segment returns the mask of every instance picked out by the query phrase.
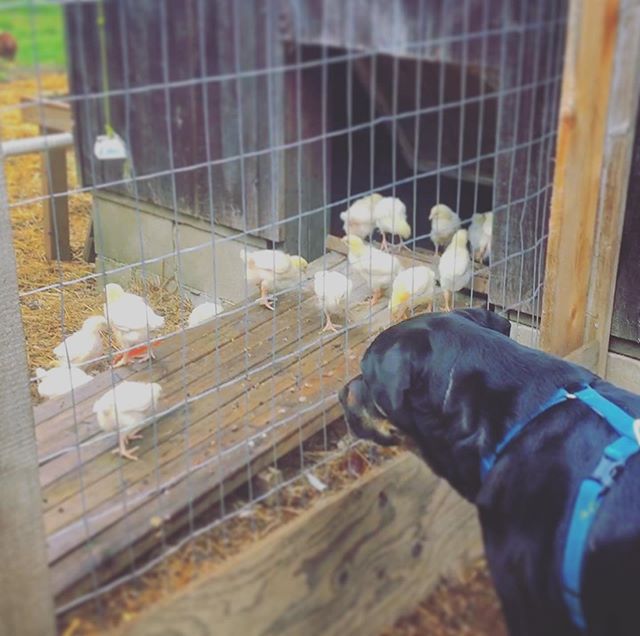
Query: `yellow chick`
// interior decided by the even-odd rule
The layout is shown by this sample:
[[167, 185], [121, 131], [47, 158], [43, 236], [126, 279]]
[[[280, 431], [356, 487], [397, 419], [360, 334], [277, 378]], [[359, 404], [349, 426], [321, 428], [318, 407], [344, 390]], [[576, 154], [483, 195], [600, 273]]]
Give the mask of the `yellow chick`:
[[158, 383], [151, 383], [128, 381], [124, 381], [103, 395], [94, 403], [93, 412], [97, 417], [98, 423], [101, 429], [106, 432], [118, 431], [119, 443], [118, 448], [113, 452], [119, 452], [121, 456], [133, 460], [139, 459], [134, 453], [137, 448], [126, 448], [129, 441], [142, 438], [138, 433], [142, 427], [152, 422], [146, 421], [154, 406], [157, 410], [162, 388]]
[[[161, 329], [165, 322], [164, 318], [155, 313], [140, 296], [124, 291], [120, 284], [110, 283], [105, 286], [107, 302], [103, 307], [104, 315], [108, 322], [117, 345], [122, 349], [128, 349], [149, 341], [152, 332]], [[114, 366], [122, 366], [134, 358], [145, 360], [155, 357], [150, 347], [146, 344], [136, 349], [123, 352]]]
[[475, 213], [472, 217], [469, 229], [469, 241], [471, 245], [474, 258], [479, 262], [483, 262], [490, 257], [492, 237], [493, 212], [487, 212], [485, 213]]
[[346, 235], [342, 240], [349, 246], [348, 259], [351, 266], [365, 281], [369, 286], [373, 293], [371, 300], [372, 305], [376, 304], [382, 297], [384, 290], [390, 287], [396, 275], [403, 269], [398, 258], [364, 243], [360, 237], [353, 235]]
[[204, 302], [194, 308], [188, 318], [188, 327], [193, 327], [215, 319], [215, 317], [223, 312], [223, 306], [216, 302]]
[[453, 236], [451, 242], [444, 252], [440, 259], [438, 267], [439, 271], [440, 285], [444, 291], [445, 311], [451, 311], [453, 294], [467, 285], [471, 278], [471, 261], [467, 246], [468, 234], [466, 230], [460, 229]]
[[280, 250], [260, 250], [252, 252], [241, 252], [241, 257], [246, 265], [247, 282], [258, 286], [261, 295], [257, 302], [271, 310], [275, 309], [269, 296], [270, 292], [288, 289], [298, 283], [302, 273], [306, 271], [308, 264], [306, 260], [299, 256], [291, 256]]
[[331, 331], [336, 332], [340, 325], [335, 325], [331, 319], [331, 314], [344, 313], [346, 318], [347, 310], [346, 303], [351, 293], [352, 287], [352, 281], [339, 272], [333, 271], [321, 271], [315, 273], [314, 280], [314, 289], [319, 306], [326, 316], [326, 323], [321, 332]]
[[440, 246], [447, 246], [455, 232], [459, 229], [461, 221], [457, 213], [444, 204], [437, 204], [431, 208], [429, 219], [431, 222], [431, 239], [435, 246], [436, 254], [438, 254]]
[[363, 197], [354, 202], [348, 209], [340, 214], [340, 218], [343, 222], [343, 227], [345, 234], [351, 234], [364, 239], [370, 236], [373, 232], [376, 226], [375, 217], [375, 210], [377, 203], [383, 198], [380, 194], [374, 193], [373, 194]]
[[103, 344], [101, 336], [101, 332], [107, 328], [107, 320], [102, 316], [91, 316], [85, 320], [80, 330], [72, 334], [65, 339], [52, 351], [61, 364], [66, 367], [73, 365], [81, 366], [100, 357], [103, 353]]
[[386, 234], [397, 235], [401, 237], [400, 245], [404, 246], [402, 239], [408, 239], [411, 235], [411, 227], [407, 221], [407, 213], [405, 204], [399, 198], [393, 197], [386, 197], [377, 202], [375, 209], [375, 218], [376, 226], [382, 235], [381, 250], [388, 250], [388, 243], [386, 238]]
[[38, 392], [41, 397], [49, 399], [59, 397], [68, 393], [90, 382], [94, 378], [75, 366], [66, 367], [55, 367], [46, 371], [41, 368], [36, 368], [36, 376], [38, 380]]
[[433, 299], [435, 291], [435, 274], [431, 268], [424, 266], [415, 266], [400, 272], [393, 281], [392, 292], [389, 308], [394, 318], [406, 314], [417, 307], [425, 305], [428, 311], [433, 311]]

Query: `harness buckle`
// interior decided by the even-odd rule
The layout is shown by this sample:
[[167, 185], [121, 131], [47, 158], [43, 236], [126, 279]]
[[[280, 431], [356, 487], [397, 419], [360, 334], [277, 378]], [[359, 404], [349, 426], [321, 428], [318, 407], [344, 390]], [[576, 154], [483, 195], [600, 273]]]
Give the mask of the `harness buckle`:
[[591, 479], [598, 481], [603, 487], [603, 494], [608, 491], [615, 482], [624, 467], [626, 459], [613, 459], [604, 454], [601, 458], [598, 464], [592, 474]]

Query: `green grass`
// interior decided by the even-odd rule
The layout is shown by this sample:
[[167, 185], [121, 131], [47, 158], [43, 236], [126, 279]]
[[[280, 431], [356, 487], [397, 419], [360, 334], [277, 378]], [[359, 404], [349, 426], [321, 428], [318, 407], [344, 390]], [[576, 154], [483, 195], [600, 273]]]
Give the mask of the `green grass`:
[[8, 31], [17, 39], [18, 49], [15, 62], [18, 67], [33, 70], [35, 63], [43, 67], [64, 70], [66, 63], [62, 9], [59, 5], [27, 5], [28, 0], [24, 0], [25, 6], [17, 6], [15, 0], [0, 0], [0, 32]]

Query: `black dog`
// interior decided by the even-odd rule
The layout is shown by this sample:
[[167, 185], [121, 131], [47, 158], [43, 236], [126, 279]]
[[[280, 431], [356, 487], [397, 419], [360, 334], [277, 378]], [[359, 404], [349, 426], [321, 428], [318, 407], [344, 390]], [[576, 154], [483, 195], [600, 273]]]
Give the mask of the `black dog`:
[[[579, 599], [586, 628], [576, 625], [575, 616], [570, 612], [563, 583], [563, 560], [578, 491], [597, 466], [605, 448], [619, 437], [609, 423], [579, 399], [566, 399], [540, 412], [544, 403], [559, 389], [576, 390], [586, 385], [633, 417], [640, 417], [640, 397], [609, 384], [583, 368], [509, 340], [510, 321], [486, 310], [473, 309], [422, 315], [389, 328], [374, 340], [361, 362], [362, 374], [346, 385], [339, 394], [348, 423], [356, 434], [389, 446], [407, 435], [417, 446], [428, 465], [478, 508], [487, 557], [511, 635], [552, 636], [584, 633], [605, 636], [639, 636], [640, 616], [634, 604], [640, 601], [640, 454], [632, 455], [620, 473], [606, 476], [611, 483], [590, 528], [582, 562]], [[507, 445], [484, 477], [482, 459], [490, 456], [518, 424], [527, 424]]]

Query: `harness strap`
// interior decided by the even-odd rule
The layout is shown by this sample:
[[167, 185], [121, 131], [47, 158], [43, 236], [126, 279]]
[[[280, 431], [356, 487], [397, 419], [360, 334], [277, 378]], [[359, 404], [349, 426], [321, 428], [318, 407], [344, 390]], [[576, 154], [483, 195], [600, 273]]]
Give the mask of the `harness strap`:
[[640, 452], [640, 420], [634, 418], [589, 386], [585, 386], [573, 394], [563, 388], [557, 391], [531, 416], [516, 423], [497, 446], [493, 452], [481, 458], [481, 475], [483, 480], [493, 467], [504, 449], [525, 427], [531, 421], [550, 408], [569, 399], [578, 399], [606, 421], [620, 436], [605, 448], [599, 462], [590, 476], [582, 481], [575, 502], [565, 545], [562, 567], [563, 589], [564, 599], [573, 622], [579, 629], [586, 630], [586, 622], [581, 600], [581, 580], [585, 555], [590, 531], [603, 499], [631, 457]]

